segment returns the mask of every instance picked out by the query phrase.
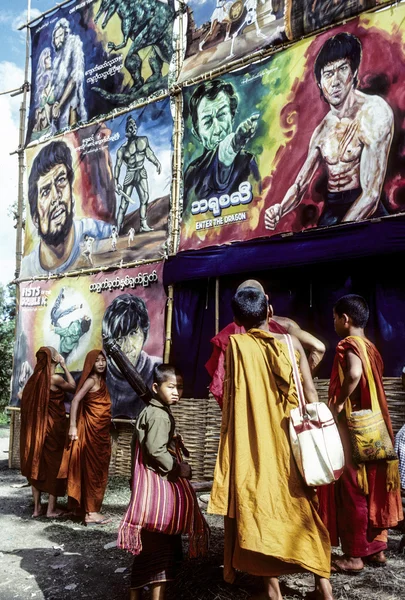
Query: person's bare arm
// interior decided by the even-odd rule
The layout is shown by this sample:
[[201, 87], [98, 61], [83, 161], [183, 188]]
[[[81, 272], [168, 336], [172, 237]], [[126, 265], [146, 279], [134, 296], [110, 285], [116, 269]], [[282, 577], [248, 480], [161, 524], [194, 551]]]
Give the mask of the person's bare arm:
[[59, 364], [64, 371], [66, 377], [66, 381], [62, 376], [58, 374], [54, 374], [51, 379], [51, 384], [57, 387], [66, 392], [74, 393], [76, 387], [76, 383], [73, 377], [67, 367], [64, 359], [60, 354], [58, 359]]
[[274, 230], [282, 217], [289, 212], [295, 209], [299, 204], [308, 188], [312, 178], [315, 172], [319, 166], [322, 159], [318, 145], [318, 141], [320, 125], [315, 131], [310, 142], [308, 154], [303, 166], [300, 171], [293, 185], [288, 190], [280, 204], [276, 204], [266, 209], [265, 214], [265, 229]]
[[362, 192], [349, 209], [343, 218], [341, 222], [357, 221], [371, 217], [377, 208], [381, 194], [386, 172], [388, 157], [393, 135], [393, 115], [390, 107], [383, 100], [384, 104], [378, 105], [379, 113], [377, 118], [375, 111], [366, 112], [361, 121], [362, 132], [361, 140], [364, 144], [360, 161], [360, 183]]
[[312, 377], [310, 369], [306, 355], [304, 350], [299, 340], [295, 336], [291, 336], [293, 343], [294, 349], [300, 353], [299, 367], [301, 372], [302, 378], [303, 387], [305, 398], [307, 403], [312, 403], [318, 401], [318, 397], [317, 393]]
[[362, 364], [360, 358], [350, 350], [346, 351], [347, 366], [346, 371], [344, 374], [344, 378], [342, 384], [340, 393], [336, 401], [335, 408], [336, 413], [339, 414], [343, 409], [346, 401], [354, 391], [359, 383], [362, 375]]
[[313, 373], [323, 358], [326, 351], [324, 343], [308, 332], [304, 330], [293, 320], [285, 317], [273, 316], [273, 319], [285, 328], [290, 335], [295, 335], [301, 343], [303, 347], [307, 352], [307, 358], [311, 372]]
[[80, 402], [87, 393], [91, 390], [95, 383], [93, 378], [89, 377], [85, 382], [83, 386], [79, 391], [74, 397], [72, 401], [70, 413], [69, 440], [70, 439], [73, 441], [78, 439], [77, 432], [77, 415], [78, 407]]

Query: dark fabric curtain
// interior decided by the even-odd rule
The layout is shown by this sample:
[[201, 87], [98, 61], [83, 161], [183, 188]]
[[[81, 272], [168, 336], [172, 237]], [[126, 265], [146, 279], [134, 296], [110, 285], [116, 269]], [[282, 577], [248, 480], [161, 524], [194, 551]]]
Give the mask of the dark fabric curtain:
[[174, 290], [174, 302], [172, 336], [172, 347], [170, 361], [181, 370], [184, 380], [184, 397], [190, 397], [203, 398], [208, 397], [208, 387], [210, 380], [204, 366], [210, 355], [211, 351], [210, 339], [215, 335], [215, 280], [204, 279], [190, 284], [178, 284]]
[[[401, 271], [403, 255], [395, 253], [386, 256], [372, 257], [334, 262], [330, 264], [317, 263], [292, 268], [257, 270], [242, 274], [220, 277], [219, 322], [220, 330], [232, 320], [231, 299], [238, 285], [248, 277], [258, 279], [270, 295], [275, 314], [292, 318], [303, 328], [311, 332], [326, 344], [327, 351], [317, 374], [321, 378], [329, 378], [336, 345], [338, 341], [333, 325], [333, 305], [343, 294], [354, 293], [364, 296], [370, 307], [370, 319], [366, 332], [369, 338], [376, 344], [384, 359], [386, 376], [400, 376], [405, 360], [405, 287]], [[198, 398], [206, 397], [209, 378], [204, 366], [211, 353], [210, 339], [215, 333], [215, 279], [204, 279], [199, 281], [184, 282], [175, 286], [173, 332], [173, 350], [172, 359], [183, 372], [185, 380], [185, 396]]]
[[310, 229], [294, 235], [283, 235], [220, 246], [215, 246], [195, 251], [183, 251], [166, 261], [164, 271], [164, 281], [165, 285], [188, 280], [222, 276], [231, 274], [247, 273], [247, 277], [253, 271], [259, 271], [302, 266], [324, 263], [327, 271], [334, 263], [345, 260], [350, 261], [362, 257], [399, 253], [405, 251], [405, 214], [378, 221], [366, 221], [322, 229]]

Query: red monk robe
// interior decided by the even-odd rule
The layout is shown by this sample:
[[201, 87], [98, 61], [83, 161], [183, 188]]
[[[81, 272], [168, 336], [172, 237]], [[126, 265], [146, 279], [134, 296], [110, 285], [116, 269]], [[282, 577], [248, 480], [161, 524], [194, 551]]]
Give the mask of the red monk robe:
[[[67, 490], [70, 506], [74, 508], [78, 508], [87, 513], [99, 513], [108, 481], [108, 473], [111, 451], [110, 427], [111, 423], [111, 402], [109, 393], [105, 382], [106, 372], [104, 371], [100, 388], [95, 392], [88, 392], [80, 402], [77, 415], [77, 435], [78, 439], [70, 444], [67, 478]], [[104, 355], [103, 350], [93, 350], [87, 354], [82, 374], [75, 394], [77, 394], [91, 374], [95, 363], [100, 353]], [[64, 467], [66, 470], [67, 462], [65, 455]]]
[[64, 402], [65, 394], [60, 388], [56, 391], [51, 390], [51, 369], [52, 353], [49, 347], [41, 347], [36, 354], [37, 362], [33, 374], [27, 382], [24, 388], [21, 401], [21, 421], [20, 444], [21, 472], [28, 480], [31, 485], [38, 490], [56, 496], [64, 496], [66, 489], [66, 479], [57, 479], [62, 459], [66, 438], [68, 424]]
[[[345, 466], [343, 476], [334, 484], [318, 488], [318, 495], [320, 503], [320, 515], [329, 531], [332, 545], [338, 546], [340, 540], [344, 554], [350, 557], [367, 557], [387, 549], [387, 528], [396, 526], [403, 517], [399, 485], [398, 461], [379, 461], [367, 463], [359, 468], [353, 461], [345, 410], [339, 418], [339, 429], [345, 453]], [[329, 404], [333, 406], [339, 395], [341, 388], [339, 373], [339, 364], [345, 373], [346, 367], [346, 353], [349, 349], [359, 357], [362, 363], [363, 371], [359, 385], [360, 389], [359, 400], [352, 403], [352, 411], [371, 409], [371, 399], [368, 377], [374, 379], [379, 405], [388, 430], [393, 441], [393, 432], [382, 380], [383, 368], [383, 361], [377, 349], [369, 340], [355, 336], [349, 336], [340, 341], [337, 348], [329, 386]], [[372, 369], [370, 374], [366, 361], [365, 349]]]
[[[225, 353], [229, 343], [230, 335], [246, 333], [245, 327], [238, 326], [234, 321], [223, 329], [215, 336], [210, 340], [214, 347], [210, 359], [206, 362], [205, 367], [212, 379], [209, 388], [222, 410], [223, 402], [224, 381], [225, 373]], [[287, 330], [273, 319], [269, 318], [269, 332], [276, 333], [286, 334]]]

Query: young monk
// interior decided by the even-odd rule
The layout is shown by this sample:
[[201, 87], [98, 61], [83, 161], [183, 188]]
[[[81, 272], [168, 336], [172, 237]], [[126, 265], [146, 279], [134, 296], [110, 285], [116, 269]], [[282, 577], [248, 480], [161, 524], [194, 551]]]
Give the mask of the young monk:
[[[33, 373], [27, 382], [22, 393], [21, 406], [21, 432], [20, 437], [21, 473], [26, 476], [32, 487], [34, 502], [33, 518], [43, 514], [41, 503], [41, 491], [49, 494], [46, 516], [50, 518], [58, 517], [65, 513], [56, 506], [57, 496], [64, 496], [66, 489], [66, 479], [58, 479], [58, 474], [61, 464], [66, 440], [67, 424], [66, 412], [64, 402], [66, 392], [74, 392], [76, 385], [74, 380], [68, 369], [62, 356], [53, 347], [41, 347], [36, 354], [37, 362]], [[54, 373], [58, 363], [65, 373], [66, 381], [61, 375]]]
[[[165, 525], [169, 532], [181, 522], [184, 526], [183, 533], [189, 533], [189, 556], [196, 556], [206, 554], [208, 547], [208, 527], [199, 509], [195, 495], [187, 481], [179, 482], [182, 478], [191, 479], [191, 468], [189, 464], [180, 459], [180, 455], [176, 452], [177, 436], [175, 432], [175, 420], [169, 408], [178, 403], [183, 395], [183, 380], [177, 369], [170, 364], [155, 365], [152, 389], [154, 396], [147, 407], [141, 412], [136, 422], [135, 429], [136, 438], [131, 502], [119, 530], [118, 546], [135, 554], [132, 570], [130, 600], [141, 600], [143, 587], [148, 586], [151, 591], [151, 600], [164, 600], [167, 582], [175, 579], [177, 564], [182, 556], [181, 534], [162, 533], [163, 522], [171, 512], [172, 516]], [[145, 518], [153, 511], [154, 530], [145, 528]], [[169, 490], [163, 480], [173, 482], [175, 502], [171, 503]], [[158, 476], [147, 475], [151, 470]]]
[[383, 361], [376, 347], [366, 338], [364, 330], [369, 319], [369, 310], [366, 301], [360, 296], [351, 294], [341, 297], [334, 307], [333, 314], [335, 330], [342, 339], [337, 346], [329, 387], [329, 404], [337, 416], [339, 430], [344, 448], [345, 465], [343, 474], [334, 485], [319, 487], [320, 503], [320, 513], [330, 532], [332, 544], [338, 546], [339, 539], [345, 556], [334, 561], [332, 570], [355, 573], [364, 569], [364, 560], [378, 566], [386, 563], [384, 552], [387, 546], [387, 528], [396, 526], [403, 516], [401, 503], [398, 460], [387, 461], [381, 460], [358, 465], [354, 462], [346, 417], [353, 411], [371, 409], [372, 393], [376, 395], [389, 434], [393, 441], [393, 432], [382, 381]]
[[[205, 365], [208, 372], [212, 379], [209, 388], [219, 405], [222, 407], [223, 397], [225, 353], [231, 335], [245, 332], [244, 328], [232, 322], [211, 339], [213, 350], [210, 358]], [[326, 349], [324, 344], [309, 332], [302, 330], [296, 322], [286, 317], [282, 317], [272, 314], [268, 323], [270, 332], [277, 333], [294, 335], [300, 342], [307, 353], [309, 366], [313, 373], [324, 356]], [[240, 284], [236, 291], [237, 292], [246, 287], [253, 287], [264, 293], [263, 286], [256, 280], [249, 279]]]
[[[236, 569], [263, 578], [264, 590], [258, 599], [282, 600], [277, 576], [306, 571], [315, 573], [316, 587], [313, 597], [320, 600], [333, 600], [331, 585], [329, 581], [331, 550], [328, 533], [317, 513], [316, 497], [314, 491], [305, 485], [293, 457], [289, 441], [288, 424], [290, 410], [299, 404], [292, 373], [293, 367], [284, 335], [269, 332], [268, 320], [272, 313], [264, 292], [252, 287], [247, 287], [237, 292], [232, 301], [235, 322], [248, 332], [231, 336], [226, 354], [226, 374], [220, 443], [208, 512], [225, 515], [225, 538], [224, 579], [231, 584], [234, 580]], [[304, 392], [307, 402], [317, 402], [317, 396], [304, 350], [298, 340], [292, 337], [303, 381]]]
[[87, 525], [104, 525], [112, 520], [103, 517], [100, 512], [103, 499], [108, 480], [108, 473], [111, 451], [110, 431], [111, 419], [111, 400], [106, 384], [106, 357], [103, 350], [93, 350], [87, 354], [81, 377], [71, 407], [70, 417], [69, 438], [73, 445], [70, 452], [67, 479], [67, 491], [71, 506], [85, 513], [84, 520]]

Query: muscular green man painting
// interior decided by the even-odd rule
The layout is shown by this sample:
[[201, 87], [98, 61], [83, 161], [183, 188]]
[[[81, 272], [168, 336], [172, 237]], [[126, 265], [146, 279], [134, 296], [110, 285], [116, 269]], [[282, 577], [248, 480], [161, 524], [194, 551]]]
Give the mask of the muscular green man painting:
[[[127, 139], [118, 150], [115, 167], [114, 174], [116, 185], [116, 192], [121, 195], [121, 199], [117, 217], [117, 223], [118, 231], [121, 231], [124, 219], [126, 213], [130, 202], [135, 202], [132, 198], [132, 193], [134, 188], [138, 196], [140, 204], [140, 232], [144, 232], [153, 231], [147, 222], [147, 210], [149, 197], [148, 178], [146, 170], [144, 166], [145, 159], [149, 160], [156, 168], [158, 175], [161, 171], [161, 164], [150, 147], [148, 137], [144, 136], [137, 136], [137, 126], [133, 116], [128, 116], [126, 126], [126, 135]], [[122, 186], [119, 181], [121, 170], [123, 164], [127, 167], [126, 173]]]

